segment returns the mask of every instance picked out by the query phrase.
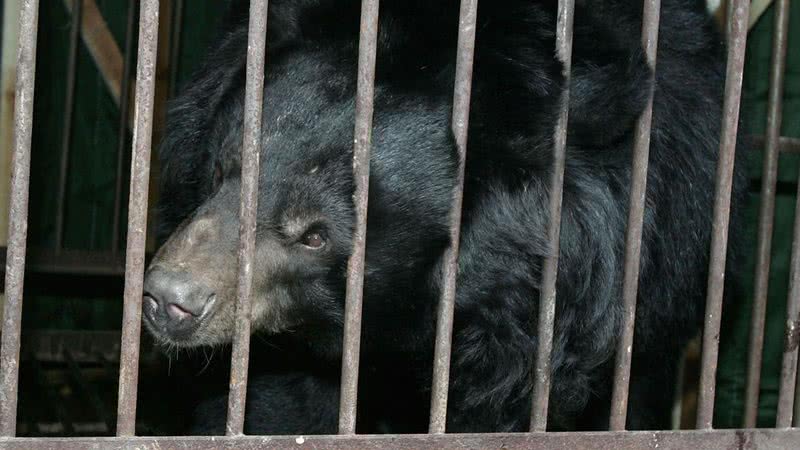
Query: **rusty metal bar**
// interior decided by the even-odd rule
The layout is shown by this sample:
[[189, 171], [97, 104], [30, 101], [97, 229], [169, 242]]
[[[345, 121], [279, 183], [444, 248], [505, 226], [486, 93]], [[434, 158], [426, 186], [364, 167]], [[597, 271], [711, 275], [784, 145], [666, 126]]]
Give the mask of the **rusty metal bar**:
[[564, 78], [559, 117], [554, 131], [553, 168], [550, 190], [548, 240], [550, 254], [544, 258], [537, 326], [538, 332], [531, 414], [531, 431], [545, 431], [547, 424], [547, 416], [551, 377], [551, 355], [555, 316], [556, 286], [558, 265], [562, 199], [565, 164], [568, 115], [571, 73], [571, 62], [574, 7], [574, 0], [559, 0], [556, 35], [556, 47], [557, 54], [563, 65], [563, 74]]
[[642, 32], [642, 43], [647, 61], [651, 69], [650, 77], [649, 98], [646, 106], [637, 122], [634, 144], [629, 211], [626, 233], [626, 243], [624, 261], [623, 300], [625, 311], [623, 318], [622, 334], [617, 344], [614, 382], [613, 387], [610, 420], [610, 430], [620, 431], [625, 429], [626, 423], [631, 364], [640, 266], [640, 255], [646, 195], [647, 176], [652, 118], [658, 36], [661, 0], [645, 0], [643, 5]]
[[36, 44], [38, 21], [38, 0], [23, 0], [19, 20], [21, 30], [17, 58], [17, 70], [16, 75], [13, 148], [9, 218], [8, 245], [5, 280], [5, 297], [2, 332], [2, 349], [0, 353], [0, 436], [14, 437], [16, 431], [21, 320], [25, 263], [29, 190], [31, 140], [33, 124], [33, 107], [36, 61]]
[[732, 12], [729, 16], [729, 25], [727, 67], [723, 112], [723, 118], [715, 187], [715, 198], [710, 259], [701, 366], [700, 390], [698, 396], [697, 428], [704, 429], [712, 428], [715, 391], [715, 383], [718, 360], [719, 340], [726, 261], [733, 170], [734, 166], [743, 73], [746, 45], [749, 8], [749, 0], [732, 0]]
[[135, 122], [133, 136], [133, 151], [131, 171], [126, 258], [126, 268], [121, 347], [117, 421], [117, 436], [135, 435], [135, 427], [141, 320], [141, 311], [147, 223], [147, 212], [155, 82], [155, 68], [157, 52], [159, 0], [142, 0], [140, 5], [139, 38], [137, 65], [135, 109]]
[[792, 422], [792, 426], [796, 428], [800, 428], [800, 373], [797, 375], [795, 385], [795, 389], [794, 410]]
[[792, 247], [791, 268], [791, 277], [786, 309], [785, 334], [783, 345], [783, 355], [777, 408], [776, 427], [781, 428], [791, 427], [793, 418], [798, 358], [798, 346], [800, 342], [800, 185], [799, 183], [794, 224], [794, 239]]
[[450, 222], [450, 238], [451, 244], [444, 256], [443, 277], [444, 283], [438, 308], [429, 429], [429, 433], [445, 433], [452, 340], [452, 333], [455, 303], [463, 191], [471, 93], [478, 0], [462, 0], [460, 12], [457, 57], [453, 105], [452, 128], [455, 137], [459, 158], [459, 166], [453, 195]]
[[772, 65], [768, 98], [768, 112], [765, 150], [763, 156], [763, 163], [758, 232], [758, 241], [750, 340], [743, 424], [744, 428], [752, 428], [756, 426], [762, 362], [766, 309], [767, 305], [773, 229], [779, 150], [779, 141], [782, 116], [783, 92], [788, 30], [788, 18], [789, 0], [777, 0], [775, 10], [775, 29], [773, 35]]
[[355, 187], [354, 199], [356, 223], [354, 229], [352, 249], [347, 269], [346, 298], [340, 398], [339, 419], [339, 434], [354, 434], [356, 425], [357, 399], [361, 329], [364, 271], [366, 238], [370, 152], [372, 132], [373, 104], [378, 28], [379, 0], [362, 0], [360, 26], [357, 91], [353, 159], [353, 168]]
[[800, 153], [800, 138], [787, 137], [783, 136], [778, 139], [778, 146], [781, 152], [794, 153]]
[[226, 435], [235, 436], [243, 434], [249, 360], [252, 278], [256, 237], [259, 163], [262, 142], [261, 135], [263, 104], [264, 69], [266, 57], [266, 36], [268, 0], [252, 0], [250, 6], [245, 95], [241, 185], [239, 220], [238, 276], [236, 314], [236, 327], [233, 342]]
[[117, 254], [119, 247], [121, 210], [122, 202], [123, 170], [126, 151], [130, 94], [130, 84], [133, 49], [134, 29], [137, 14], [138, 2], [133, 0], [129, 4], [126, 27], [125, 48], [123, 58], [123, 67], [120, 92], [120, 118], [118, 128], [117, 164], [116, 169], [111, 247], [112, 254]]
[[[779, 136], [777, 146], [780, 153], [800, 153], [800, 138], [796, 138], [785, 136]], [[749, 136], [752, 144], [752, 149], [757, 151], [764, 147], [766, 143], [765, 137], [756, 135], [757, 136]]]
[[317, 436], [245, 436], [235, 437], [203, 436], [181, 437], [141, 437], [119, 438], [108, 437], [78, 438], [24, 438], [0, 440], [0, 450], [40, 450], [57, 448], [61, 450], [82, 450], [88, 448], [183, 448], [196, 450], [228, 448], [238, 448], [247, 450], [264, 449], [316, 449], [341, 450], [357, 448], [367, 450], [402, 450], [411, 449], [428, 450], [493, 448], [537, 450], [564, 449], [619, 450], [633, 449], [690, 448], [708, 450], [765, 449], [785, 449], [796, 448], [800, 438], [800, 429], [776, 429], [752, 430], [737, 430], [626, 432], [527, 433], [393, 435]]
[[[25, 350], [21, 353], [21, 361], [37, 360], [44, 363], [62, 363], [66, 362], [65, 356], [68, 351], [71, 358], [78, 364], [90, 363], [95, 364], [101, 362], [101, 358], [116, 361], [119, 355], [120, 331], [56, 330], [33, 330], [26, 332], [22, 340], [22, 346]], [[149, 352], [148, 356], [153, 357], [153, 353]], [[112, 370], [116, 373], [116, 365]]]
[[[26, 254], [26, 272], [31, 273], [64, 274], [81, 275], [95, 275], [124, 276], [125, 263], [123, 255], [114, 255], [106, 252], [66, 249], [57, 254], [53, 249], [29, 247]], [[0, 246], [0, 263], [5, 267], [6, 257], [6, 248]], [[0, 267], [0, 272], [4, 273], [4, 267]]]
[[66, 72], [65, 101], [62, 135], [62, 143], [57, 196], [57, 208], [55, 230], [55, 248], [58, 253], [63, 246], [64, 221], [66, 198], [66, 191], [71, 143], [75, 86], [79, 40], [82, 17], [82, 8], [83, 0], [73, 0], [72, 13], [68, 59]]

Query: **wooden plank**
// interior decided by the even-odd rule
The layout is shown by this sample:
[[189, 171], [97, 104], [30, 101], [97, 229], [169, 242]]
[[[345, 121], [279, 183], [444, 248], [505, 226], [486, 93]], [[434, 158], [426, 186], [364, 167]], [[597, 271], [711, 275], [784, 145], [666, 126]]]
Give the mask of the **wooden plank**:
[[[120, 104], [120, 87], [123, 69], [123, 59], [122, 54], [97, 5], [95, 0], [83, 0], [81, 30], [82, 39], [95, 62], [108, 89], [116, 105]], [[72, 13], [72, 0], [62, 0], [70, 15]]]

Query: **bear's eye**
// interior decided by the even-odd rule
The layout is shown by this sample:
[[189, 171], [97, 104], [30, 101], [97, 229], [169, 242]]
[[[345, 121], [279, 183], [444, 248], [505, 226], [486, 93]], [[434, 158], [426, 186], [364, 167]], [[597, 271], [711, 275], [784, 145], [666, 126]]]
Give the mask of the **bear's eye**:
[[222, 168], [220, 164], [216, 163], [214, 167], [212, 182], [212, 190], [215, 192], [222, 182], [223, 176]]
[[316, 231], [312, 231], [304, 234], [300, 241], [303, 245], [309, 248], [314, 250], [318, 250], [322, 248], [326, 245], [326, 241], [324, 237], [320, 232]]

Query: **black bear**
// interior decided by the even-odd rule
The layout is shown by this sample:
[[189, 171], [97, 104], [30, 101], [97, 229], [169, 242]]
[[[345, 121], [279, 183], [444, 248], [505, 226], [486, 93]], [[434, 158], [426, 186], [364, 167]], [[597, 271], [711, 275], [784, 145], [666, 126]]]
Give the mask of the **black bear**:
[[[253, 434], [331, 433], [336, 432], [346, 270], [354, 224], [352, 157], [360, 3], [356, 0], [274, 0], [270, 3], [253, 304], [254, 360], [264, 367], [252, 373], [245, 432]], [[548, 204], [554, 129], [565, 78], [555, 52], [557, 1], [504, 0], [480, 2], [465, 182], [447, 431], [452, 432], [525, 431], [529, 422], [536, 329], [542, 259], [547, 252]], [[459, 0], [383, 0], [380, 13], [366, 259], [358, 432], [424, 432], [429, 408], [435, 316], [442, 283], [442, 255], [449, 244], [448, 223], [458, 161], [451, 125]], [[607, 428], [615, 346], [621, 333], [623, 257], [635, 122], [646, 103], [650, 71], [641, 46], [642, 0], [575, 1], [573, 59], [553, 356], [553, 377], [548, 424], [554, 430]], [[663, 0], [662, 4], [652, 135], [628, 424], [631, 429], [668, 429], [679, 353], [703, 321], [725, 69], [725, 47], [701, 0]], [[234, 2], [226, 30], [171, 107], [161, 149], [161, 248], [146, 273], [144, 308], [146, 326], [159, 342], [173, 348], [221, 346], [231, 341], [235, 314], [238, 225], [248, 2]], [[193, 433], [221, 433], [226, 415], [224, 394], [201, 404]], [[744, 183], [742, 162], [736, 164], [730, 241], [736, 244]], [[729, 249], [727, 283], [735, 282], [736, 248]]]

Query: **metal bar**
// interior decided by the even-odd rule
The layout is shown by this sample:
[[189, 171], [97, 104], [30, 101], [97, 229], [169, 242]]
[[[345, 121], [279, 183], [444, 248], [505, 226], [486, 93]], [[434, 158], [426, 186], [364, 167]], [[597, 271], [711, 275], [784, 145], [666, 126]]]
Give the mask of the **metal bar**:
[[129, 204], [125, 283], [121, 347], [117, 421], [117, 436], [131, 436], [135, 434], [135, 427], [142, 298], [147, 222], [147, 208], [152, 134], [156, 55], [157, 51], [159, 0], [142, 0], [139, 28], [135, 107], [135, 118]]
[[761, 186], [757, 254], [753, 306], [751, 325], [743, 426], [747, 428], [755, 428], [757, 415], [762, 363], [766, 309], [767, 305], [775, 203], [779, 150], [779, 141], [782, 115], [783, 91], [787, 42], [789, 0], [778, 0], [775, 10], [775, 28], [773, 36], [772, 65], [768, 98], [768, 112], [765, 150], [763, 156], [762, 186]]
[[556, 448], [567, 449], [618, 450], [634, 449], [693, 448], [708, 450], [767, 449], [785, 449], [796, 448], [800, 438], [800, 429], [776, 429], [752, 430], [671, 431], [637, 432], [525, 433], [394, 435], [308, 436], [243, 436], [237, 437], [203, 436], [181, 437], [137, 437], [32, 438], [0, 439], [0, 450], [37, 450], [41, 449], [80, 450], [92, 448], [190, 448], [194, 450], [236, 448], [247, 450], [264, 449], [318, 449], [341, 450], [357, 448], [367, 450], [393, 450], [418, 449], [423, 450], [492, 448], [546, 450]]
[[356, 222], [354, 229], [352, 248], [347, 270], [346, 297], [339, 414], [339, 434], [354, 434], [356, 425], [357, 399], [362, 310], [369, 179], [375, 73], [378, 29], [379, 0], [362, 0], [361, 9], [356, 103], [353, 158], [353, 168], [355, 187], [354, 200]]
[[796, 428], [800, 428], [800, 370], [799, 372], [797, 378], [796, 376], [795, 389], [794, 410], [792, 422], [792, 426]]
[[238, 267], [238, 279], [236, 313], [236, 328], [233, 340], [226, 436], [243, 435], [249, 359], [252, 277], [256, 236], [259, 165], [262, 141], [261, 136], [261, 127], [263, 107], [263, 96], [268, 0], [252, 0], [250, 6], [245, 95], [239, 228]]
[[55, 229], [55, 248], [58, 253], [63, 246], [64, 221], [66, 198], [66, 191], [71, 143], [72, 127], [74, 108], [74, 99], [78, 49], [82, 16], [82, 8], [83, 0], [73, 0], [68, 59], [66, 73], [65, 102], [62, 135], [62, 145], [59, 172], [57, 200], [57, 209]]
[[134, 34], [134, 25], [136, 20], [138, 1], [130, 1], [129, 5], [126, 28], [125, 47], [123, 59], [123, 66], [120, 95], [120, 118], [118, 128], [117, 164], [116, 169], [111, 247], [112, 254], [117, 254], [119, 247], [121, 210], [122, 202], [123, 170], [126, 153], [130, 94], [130, 84]]
[[[35, 273], [86, 275], [124, 276], [125, 262], [123, 255], [114, 255], [106, 252], [66, 249], [57, 254], [50, 248], [34, 248], [27, 249], [26, 260], [26, 270], [28, 274]], [[0, 246], [0, 264], [5, 265], [6, 259], [6, 248]], [[5, 267], [0, 267], [0, 273], [4, 273]]]
[[724, 286], [732, 180], [736, 148], [741, 91], [746, 46], [749, 0], [733, 0], [732, 12], [729, 16], [729, 25], [727, 67], [719, 157], [717, 166], [711, 248], [703, 340], [700, 385], [698, 399], [697, 428], [706, 429], [712, 428], [716, 375], [718, 359], [720, 324]]
[[173, 19], [170, 54], [170, 64], [169, 93], [169, 98], [174, 98], [177, 88], [177, 81], [179, 69], [179, 54], [181, 47], [181, 42], [183, 25], [184, 11], [184, 0], [175, 0], [173, 15]]
[[[780, 153], [800, 153], [800, 138], [796, 138], [785, 136], [778, 137], [778, 148]], [[753, 146], [753, 150], [760, 150], [760, 147], [765, 146], [766, 140], [764, 136], [750, 136]]]
[[[114, 361], [118, 360], [119, 353], [120, 331], [58, 330], [33, 330], [26, 332], [22, 339], [22, 346], [25, 350], [21, 353], [21, 362], [35, 359], [43, 363], [66, 363], [66, 352], [78, 364], [98, 364], [104, 359]], [[147, 357], [151, 359], [158, 356], [154, 351], [158, 350], [153, 346], [148, 346]], [[113, 368], [113, 372], [117, 371], [116, 363]]]
[[563, 91], [561, 99], [560, 112], [554, 133], [553, 168], [550, 190], [548, 240], [550, 253], [544, 260], [540, 292], [539, 311], [537, 324], [538, 332], [538, 340], [535, 367], [530, 430], [535, 431], [545, 431], [547, 424], [547, 416], [551, 377], [551, 355], [555, 316], [556, 286], [558, 265], [562, 199], [565, 162], [571, 71], [571, 63], [574, 5], [574, 0], [559, 0], [556, 36], [556, 47], [557, 54], [563, 65]]
[[783, 355], [777, 408], [776, 427], [785, 428], [792, 425], [798, 358], [798, 345], [800, 345], [800, 185], [799, 183], [794, 224], [794, 239], [792, 247], [790, 288], [786, 308], [785, 337], [783, 345]]
[[646, 195], [647, 176], [655, 83], [655, 75], [661, 1], [657, 0], [645, 0], [643, 6], [642, 44], [644, 48], [647, 62], [651, 69], [648, 102], [637, 122], [634, 144], [629, 212], [626, 233], [626, 243], [624, 261], [623, 300], [625, 311], [623, 318], [622, 333], [617, 346], [614, 382], [613, 386], [610, 421], [610, 429], [616, 431], [624, 430], [626, 425], [629, 387], [640, 265], [640, 255]]
[[31, 139], [33, 124], [33, 107], [36, 61], [36, 42], [38, 22], [38, 0], [23, 0], [19, 20], [21, 30], [18, 47], [15, 98], [13, 152], [9, 217], [8, 246], [5, 280], [5, 297], [2, 332], [2, 349], [0, 353], [0, 436], [14, 436], [16, 432], [16, 414], [17, 410], [20, 339], [27, 229], [27, 219], [29, 192]]
[[459, 158], [459, 166], [453, 195], [450, 222], [450, 246], [444, 255], [443, 276], [444, 283], [438, 308], [429, 429], [430, 433], [445, 433], [446, 421], [453, 325], [455, 302], [463, 193], [464, 177], [468, 132], [476, 27], [478, 0], [462, 0], [460, 12], [457, 57], [453, 106], [452, 129], [455, 137]]

